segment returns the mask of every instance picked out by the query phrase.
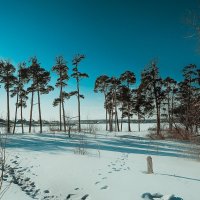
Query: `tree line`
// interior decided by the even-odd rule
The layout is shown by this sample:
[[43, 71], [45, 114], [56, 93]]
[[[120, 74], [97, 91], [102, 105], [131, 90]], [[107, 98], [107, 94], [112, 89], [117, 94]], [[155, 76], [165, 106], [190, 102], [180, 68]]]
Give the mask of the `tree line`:
[[[182, 70], [183, 79], [179, 82], [170, 77], [162, 78], [159, 72], [157, 61], [153, 61], [141, 72], [141, 77], [140, 84], [136, 86], [136, 77], [134, 72], [126, 71], [118, 77], [103, 75], [96, 78], [94, 92], [101, 92], [104, 96], [104, 103], [106, 123], [106, 130], [113, 131], [123, 131], [123, 120], [127, 118], [128, 131], [131, 131], [131, 118], [137, 115], [138, 123], [138, 129], [140, 132], [140, 122], [146, 118], [151, 117], [155, 114], [157, 122], [157, 135], [161, 134], [161, 118], [167, 119], [169, 126], [169, 131], [177, 130], [181, 133], [180, 129], [184, 129], [187, 134], [198, 133], [198, 129], [200, 124], [200, 71], [194, 63], [187, 66]], [[80, 91], [80, 81], [84, 78], [88, 78], [88, 74], [80, 72], [79, 67], [80, 63], [86, 56], [79, 54], [73, 58], [72, 63], [73, 67], [71, 76], [69, 73], [69, 69], [65, 60], [62, 56], [56, 57], [56, 61], [54, 66], [52, 66], [52, 71], [58, 76], [54, 86], [50, 85], [51, 76], [50, 72], [43, 68], [35, 56], [30, 59], [29, 66], [24, 62], [19, 64], [17, 68], [7, 60], [0, 60], [0, 82], [5, 88], [7, 100], [7, 132], [11, 133], [10, 110], [10, 97], [16, 97], [13, 131], [15, 134], [18, 112], [20, 112], [20, 118], [22, 133], [24, 133], [24, 126], [23, 109], [27, 107], [27, 101], [30, 97], [30, 106], [29, 133], [32, 129], [32, 117], [34, 105], [38, 105], [38, 112], [40, 128], [40, 132], [43, 133], [42, 119], [41, 96], [49, 93], [56, 88], [59, 90], [59, 95], [53, 101], [53, 106], [58, 107], [59, 111], [59, 131], [66, 130], [65, 101], [74, 96], [77, 98], [78, 124], [78, 131], [81, 132], [81, 115], [80, 100], [85, 97]], [[70, 78], [74, 78], [76, 83], [76, 91], [65, 92]], [[37, 99], [36, 104], [34, 101]]]
[[106, 130], [113, 131], [123, 131], [123, 119], [127, 119], [128, 131], [131, 131], [131, 125], [130, 118], [137, 115], [138, 123], [138, 128], [140, 132], [140, 122], [147, 117], [152, 117], [155, 113], [157, 124], [156, 132], [158, 136], [161, 136], [161, 118], [166, 119], [169, 125], [168, 129], [171, 133], [175, 130], [180, 134], [187, 133], [184, 135], [188, 135], [198, 133], [198, 129], [200, 125], [200, 69], [198, 69], [196, 65], [192, 64], [185, 67], [182, 71], [183, 78], [181, 81], [177, 81], [170, 77], [162, 78], [160, 74], [158, 65], [156, 61], [152, 61], [141, 73], [141, 80], [139, 86], [136, 87], [136, 78], [134, 72], [126, 71], [118, 77], [102, 75], [97, 78], [95, 82], [94, 91], [102, 93], [104, 96], [104, 103], [106, 123]]
[[[63, 126], [66, 133], [66, 119], [64, 103], [65, 101], [73, 96], [77, 96], [78, 108], [78, 121], [79, 133], [81, 130], [81, 126], [80, 122], [81, 116], [80, 99], [85, 97], [80, 92], [80, 82], [82, 78], [87, 78], [88, 75], [79, 71], [79, 64], [86, 57], [80, 53], [74, 57], [72, 61], [73, 69], [72, 68], [73, 73], [69, 76], [69, 69], [66, 62], [62, 56], [56, 57], [56, 61], [55, 66], [52, 67], [52, 71], [57, 74], [57, 80], [55, 86], [50, 85], [51, 76], [50, 72], [43, 68], [36, 57], [32, 57], [30, 60], [30, 65], [29, 66], [24, 62], [19, 64], [17, 68], [8, 60], [0, 60], [0, 84], [3, 85], [6, 92], [7, 110], [7, 132], [11, 134], [10, 108], [10, 98], [16, 97], [15, 110], [15, 117], [13, 127], [13, 135], [15, 132], [16, 127], [18, 112], [19, 109], [20, 111], [21, 132], [24, 133], [24, 126], [23, 109], [27, 107], [27, 101], [30, 96], [31, 102], [30, 109], [29, 128], [29, 132], [31, 132], [33, 119], [32, 117], [34, 105], [38, 104], [38, 112], [40, 128], [40, 133], [43, 133], [42, 126], [43, 128], [42, 121], [41, 96], [49, 93], [54, 90], [55, 87], [59, 89], [59, 96], [53, 100], [53, 106], [59, 106], [59, 116], [60, 126], [59, 128], [61, 132]], [[70, 77], [76, 79], [76, 90], [66, 93], [65, 88]], [[37, 103], [34, 102], [36, 95]]]

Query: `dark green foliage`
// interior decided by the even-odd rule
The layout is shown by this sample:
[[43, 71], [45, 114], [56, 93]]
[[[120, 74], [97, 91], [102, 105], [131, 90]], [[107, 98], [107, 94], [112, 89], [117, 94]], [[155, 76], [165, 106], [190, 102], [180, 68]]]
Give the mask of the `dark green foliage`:
[[71, 77], [75, 78], [76, 82], [77, 90], [73, 92], [73, 95], [77, 96], [78, 106], [78, 129], [80, 133], [81, 131], [81, 125], [80, 121], [81, 117], [80, 104], [80, 98], [84, 98], [85, 97], [81, 94], [80, 93], [80, 80], [84, 78], [88, 78], [89, 77], [88, 74], [84, 73], [81, 73], [78, 68], [80, 63], [85, 57], [85, 56], [81, 54], [77, 54], [79, 55], [76, 55], [72, 61], [72, 65], [74, 66], [72, 70], [73, 70], [73, 72], [71, 76]]
[[67, 81], [69, 80], [68, 71], [69, 68], [68, 67], [66, 64], [66, 62], [62, 56], [60, 56], [56, 58], [56, 65], [52, 67], [52, 69], [58, 76], [57, 81], [55, 86], [58, 88], [60, 88], [60, 93], [59, 98], [54, 99], [53, 106], [58, 106], [59, 104], [59, 108], [60, 124], [60, 132], [62, 129], [62, 117], [63, 115], [64, 129], [65, 133], [66, 131], [65, 111], [64, 104], [64, 100], [68, 98], [66, 98], [66, 94], [67, 93], [63, 92], [63, 88], [67, 86]]
[[16, 104], [15, 117], [13, 132], [14, 135], [15, 131], [15, 130], [17, 118], [17, 114], [18, 108], [21, 108], [21, 119], [22, 133], [24, 133], [23, 122], [23, 108], [27, 107], [26, 100], [27, 102], [28, 97], [28, 93], [25, 88], [25, 84], [27, 84], [28, 83], [30, 79], [29, 78], [29, 69], [27, 68], [25, 63], [20, 63], [18, 67], [17, 75], [17, 79], [16, 80], [15, 85], [11, 92], [11, 97], [17, 96]]
[[130, 86], [134, 84], [135, 84], [136, 80], [135, 75], [134, 73], [130, 71], [128, 71], [124, 72], [122, 75], [121, 73], [120, 80], [122, 83], [123, 85], [124, 83], [127, 88], [127, 92], [128, 94], [126, 98], [127, 109], [126, 110], [128, 111], [126, 111], [128, 119], [128, 131], [131, 131], [130, 120], [131, 116], [132, 118], [131, 109], [131, 94], [132, 94]]
[[163, 81], [159, 74], [159, 70], [155, 61], [153, 61], [142, 73], [142, 79], [141, 81], [143, 85], [143, 91], [146, 97], [146, 101], [149, 102], [153, 102], [152, 107], [153, 109], [154, 107], [156, 112], [157, 126], [157, 133], [159, 136], [160, 132], [160, 125], [161, 109], [161, 105], [165, 97], [165, 93], [163, 89]]
[[199, 76], [199, 72], [197, 69], [196, 65], [190, 65], [186, 66], [183, 70], [183, 74], [184, 80], [179, 83], [178, 85], [178, 89], [177, 96], [178, 104], [174, 109], [174, 113], [176, 117], [176, 118], [179, 122], [180, 123], [185, 126], [187, 133], [193, 133], [198, 131], [198, 128], [197, 128], [200, 124], [200, 97]]
[[29, 68], [29, 75], [32, 82], [30, 87], [28, 89], [28, 93], [29, 91], [32, 95], [31, 104], [30, 118], [29, 127], [29, 132], [31, 132], [32, 113], [33, 109], [33, 102], [34, 98], [33, 97], [35, 92], [37, 93], [38, 101], [39, 120], [40, 124], [40, 133], [42, 133], [42, 119], [41, 112], [40, 95], [43, 94], [47, 94], [54, 89], [53, 88], [53, 87], [49, 85], [48, 85], [50, 81], [51, 77], [50, 78], [50, 73], [40, 66], [40, 62], [39, 64], [38, 61], [36, 57], [32, 57], [34, 58], [31, 58], [31, 64]]
[[15, 68], [12, 64], [8, 61], [1, 60], [0, 63], [0, 83], [4, 84], [4, 87], [6, 91], [7, 95], [7, 132], [10, 133], [10, 102], [10, 98], [9, 98], [11, 90], [14, 86], [17, 80], [15, 76], [14, 75], [16, 69]]

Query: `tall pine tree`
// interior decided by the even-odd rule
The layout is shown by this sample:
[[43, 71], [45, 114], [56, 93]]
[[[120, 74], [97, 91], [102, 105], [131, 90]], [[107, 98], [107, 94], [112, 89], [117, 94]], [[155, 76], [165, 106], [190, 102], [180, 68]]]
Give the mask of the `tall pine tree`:
[[78, 106], [78, 131], [81, 132], [81, 113], [80, 102], [80, 98], [84, 98], [85, 97], [81, 94], [80, 93], [80, 83], [81, 79], [90, 77], [87, 75], [89, 74], [83, 73], [82, 74], [79, 70], [79, 65], [81, 61], [85, 58], [85, 56], [81, 54], [79, 54], [75, 56], [72, 62], [72, 63], [74, 67], [72, 70], [73, 70], [73, 72], [71, 76], [76, 79], [76, 85], [77, 89], [73, 94], [77, 96]]

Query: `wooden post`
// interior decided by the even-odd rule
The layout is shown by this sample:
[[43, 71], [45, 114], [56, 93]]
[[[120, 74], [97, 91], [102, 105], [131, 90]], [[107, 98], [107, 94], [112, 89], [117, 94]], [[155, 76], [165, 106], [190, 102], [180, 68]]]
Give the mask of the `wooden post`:
[[147, 158], [147, 172], [148, 174], [152, 174], [153, 172], [153, 167], [152, 158], [153, 157], [149, 156]]

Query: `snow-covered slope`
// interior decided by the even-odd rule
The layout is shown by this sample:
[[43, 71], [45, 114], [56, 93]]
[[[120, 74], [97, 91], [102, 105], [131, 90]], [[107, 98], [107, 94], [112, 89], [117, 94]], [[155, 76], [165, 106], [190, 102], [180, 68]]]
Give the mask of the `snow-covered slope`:
[[[138, 137], [138, 133], [136, 134], [124, 133], [119, 135], [114, 133], [111, 135], [108, 133], [100, 132], [95, 135], [74, 134], [70, 139], [64, 134], [52, 134], [20, 135], [10, 136], [8, 140], [7, 153], [7, 164], [9, 169], [4, 182], [4, 188], [8, 185], [13, 176], [14, 180], [3, 197], [4, 200], [26, 200], [35, 198], [38, 199], [54, 199], [63, 200], [68, 199], [73, 200], [77, 199], [98, 200], [137, 200], [142, 199], [142, 194], [147, 192], [152, 193], [160, 193], [164, 195], [169, 195], [174, 194], [176, 200], [181, 198], [185, 200], [199, 200], [200, 176], [200, 162], [197, 160], [199, 151], [199, 147], [188, 144], [171, 141], [151, 141], [143, 137]], [[154, 174], [146, 174], [146, 156], [151, 155], [153, 159]]]

